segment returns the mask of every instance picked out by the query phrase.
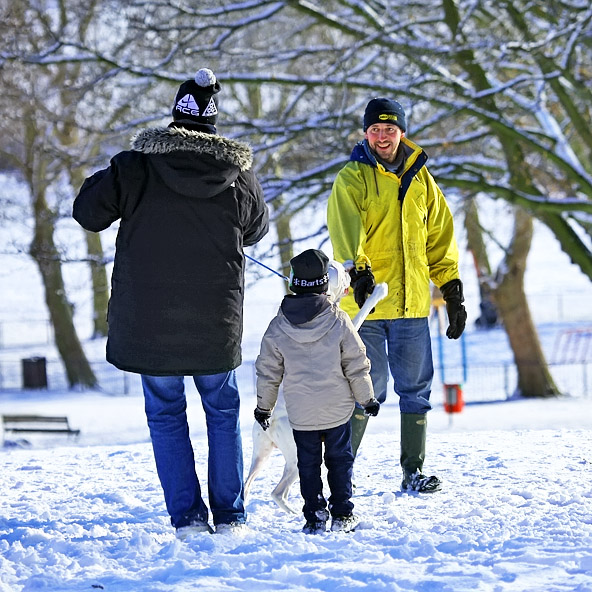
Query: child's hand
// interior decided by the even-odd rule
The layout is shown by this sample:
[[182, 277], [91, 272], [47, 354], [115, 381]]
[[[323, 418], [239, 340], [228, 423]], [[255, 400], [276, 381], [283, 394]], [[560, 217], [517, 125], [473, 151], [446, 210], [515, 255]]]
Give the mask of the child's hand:
[[271, 410], [264, 410], [257, 407], [254, 412], [254, 416], [256, 420], [261, 426], [264, 431], [270, 427]]
[[380, 408], [380, 402], [376, 399], [372, 399], [368, 404], [364, 406], [364, 413], [369, 416], [377, 416], [378, 413]]

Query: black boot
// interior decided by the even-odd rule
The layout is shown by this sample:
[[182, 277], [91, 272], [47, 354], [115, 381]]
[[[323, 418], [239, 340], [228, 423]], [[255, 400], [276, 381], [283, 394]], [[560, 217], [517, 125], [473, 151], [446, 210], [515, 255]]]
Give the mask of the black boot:
[[364, 412], [364, 410], [356, 407], [350, 420], [351, 426], [351, 441], [352, 451], [355, 458], [360, 444], [366, 429], [369, 417]]
[[403, 473], [402, 490], [411, 490], [423, 493], [434, 492], [440, 490], [442, 483], [436, 476], [427, 477], [422, 472], [425, 455], [425, 450], [427, 426], [427, 418], [425, 414], [415, 414], [401, 413], [401, 456], [400, 460]]

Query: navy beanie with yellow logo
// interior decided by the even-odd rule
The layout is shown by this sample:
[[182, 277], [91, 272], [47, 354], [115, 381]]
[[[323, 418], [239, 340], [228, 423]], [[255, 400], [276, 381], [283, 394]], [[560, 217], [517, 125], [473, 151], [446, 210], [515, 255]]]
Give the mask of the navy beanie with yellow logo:
[[401, 104], [394, 100], [383, 98], [373, 98], [367, 105], [364, 115], [363, 124], [363, 130], [366, 131], [369, 126], [378, 123], [391, 123], [397, 125], [405, 133], [407, 128], [405, 112]]

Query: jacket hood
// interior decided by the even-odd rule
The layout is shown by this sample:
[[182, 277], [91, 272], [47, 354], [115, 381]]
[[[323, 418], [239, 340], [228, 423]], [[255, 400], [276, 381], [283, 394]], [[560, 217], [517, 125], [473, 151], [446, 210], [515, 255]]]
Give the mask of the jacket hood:
[[323, 310], [329, 307], [330, 303], [326, 296], [317, 294], [304, 294], [300, 295], [289, 295], [285, 296], [281, 304], [281, 310], [289, 321], [293, 324], [300, 325], [311, 320]]
[[[326, 306], [322, 307], [321, 311], [309, 321], [296, 325], [290, 321], [284, 312], [282, 305], [278, 314], [278, 326], [287, 336], [299, 343], [311, 343], [320, 340], [334, 325], [338, 321], [337, 317], [332, 309], [335, 305], [325, 298]], [[298, 299], [302, 301], [307, 299]], [[312, 298], [309, 300], [317, 300]]]
[[249, 170], [252, 165], [253, 156], [251, 147], [244, 142], [209, 133], [178, 127], [162, 127], [158, 128], [148, 128], [140, 131], [131, 140], [131, 150], [142, 152], [146, 154], [166, 154], [176, 151], [185, 151], [196, 154], [205, 154], [238, 167], [242, 171]]
[[132, 138], [131, 150], [151, 156], [150, 163], [162, 181], [174, 191], [183, 195], [200, 198], [209, 198], [220, 193], [233, 184], [240, 172], [248, 170], [252, 167], [252, 149], [248, 144], [211, 133], [178, 127], [162, 127], [143, 129]]

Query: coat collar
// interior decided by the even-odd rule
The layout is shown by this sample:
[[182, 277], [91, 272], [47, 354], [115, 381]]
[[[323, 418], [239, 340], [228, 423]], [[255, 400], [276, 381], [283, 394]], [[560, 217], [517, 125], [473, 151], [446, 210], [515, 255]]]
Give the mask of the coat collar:
[[[427, 160], [427, 155], [422, 148], [407, 138], [402, 136], [401, 141], [402, 147], [405, 153], [405, 165], [403, 170], [403, 174], [408, 170], [416, 163], [421, 164], [420, 168], [424, 165]], [[350, 161], [359, 162], [376, 168], [384, 172], [385, 168], [378, 162], [375, 156], [367, 145], [367, 141], [364, 140], [357, 143], [353, 149], [350, 157]]]
[[239, 167], [240, 171], [250, 170], [253, 161], [252, 148], [246, 143], [210, 133], [177, 127], [158, 127], [154, 128], [147, 128], [138, 132], [131, 140], [131, 150], [148, 154], [167, 154], [176, 151], [188, 151], [212, 156], [218, 160], [224, 161]]

